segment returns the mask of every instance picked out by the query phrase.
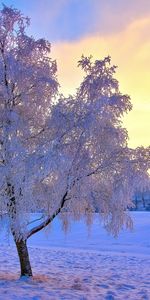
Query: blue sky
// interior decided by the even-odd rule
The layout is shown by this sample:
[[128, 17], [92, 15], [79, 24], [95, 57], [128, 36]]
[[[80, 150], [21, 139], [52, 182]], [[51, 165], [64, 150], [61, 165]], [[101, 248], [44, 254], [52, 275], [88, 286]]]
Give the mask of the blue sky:
[[135, 19], [148, 15], [150, 11], [150, 0], [79, 0], [29, 0], [31, 1], [23, 0], [5, 0], [0, 2], [8, 5], [12, 5], [22, 11], [27, 16], [31, 17], [31, 33], [37, 36], [42, 36], [53, 41], [71, 40], [72, 41], [93, 33], [102, 34], [111, 34], [122, 29]]
[[33, 0], [29, 1], [25, 0], [6, 0], [3, 2], [7, 5], [12, 5], [17, 8], [21, 10], [24, 14], [30, 16], [32, 21], [31, 23], [32, 33], [37, 36], [43, 36], [48, 39], [52, 41], [61, 40], [73, 40], [77, 39], [86, 34], [86, 33], [90, 28], [90, 23], [94, 18], [94, 12], [93, 1], [89, 0], [71, 0], [67, 1], [61, 0], [55, 1], [57, 0]]

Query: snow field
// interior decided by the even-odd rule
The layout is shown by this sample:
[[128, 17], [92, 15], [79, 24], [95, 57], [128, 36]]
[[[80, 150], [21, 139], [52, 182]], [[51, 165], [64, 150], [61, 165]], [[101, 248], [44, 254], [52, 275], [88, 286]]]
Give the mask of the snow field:
[[125, 299], [134, 300], [150, 300], [150, 236], [149, 232], [150, 218], [150, 213], [132, 213], [135, 226], [133, 232], [123, 231], [117, 240], [107, 234], [102, 227], [99, 226], [96, 218], [93, 227], [89, 236], [85, 232], [85, 225], [81, 222], [73, 223], [70, 231], [66, 237], [61, 230], [60, 223], [57, 219], [50, 231], [46, 235], [42, 232], [29, 241], [29, 250], [34, 276], [34, 280], [19, 280], [19, 263], [16, 250], [10, 239], [9, 245], [4, 241], [0, 240], [0, 300], [57, 300], [61, 299], [66, 300], [121, 300]]

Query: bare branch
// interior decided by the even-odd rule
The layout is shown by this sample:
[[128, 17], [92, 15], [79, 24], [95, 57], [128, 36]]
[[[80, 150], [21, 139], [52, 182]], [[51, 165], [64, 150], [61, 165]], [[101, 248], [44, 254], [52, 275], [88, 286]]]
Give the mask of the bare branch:
[[41, 216], [41, 217], [34, 220], [30, 222], [29, 221], [27, 225], [31, 225], [31, 224], [36, 222], [39, 221], [44, 218], [44, 215]]
[[38, 225], [29, 231], [27, 235], [27, 239], [33, 235], [34, 234], [38, 232], [43, 229], [50, 224], [53, 220], [61, 211], [64, 206], [64, 205], [67, 200], [67, 197], [66, 199], [68, 192], [69, 191], [66, 191], [62, 199], [59, 207], [52, 216], [49, 217], [43, 222], [39, 225]]

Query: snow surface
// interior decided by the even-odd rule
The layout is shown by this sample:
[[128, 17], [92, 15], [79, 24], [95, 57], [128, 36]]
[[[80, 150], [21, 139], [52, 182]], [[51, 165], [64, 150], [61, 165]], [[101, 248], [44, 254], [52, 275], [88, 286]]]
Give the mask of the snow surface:
[[119, 238], [115, 239], [107, 234], [99, 223], [97, 215], [95, 219], [89, 235], [83, 221], [77, 222], [73, 222], [70, 230], [66, 236], [62, 231], [58, 218], [54, 223], [52, 227], [48, 231], [37, 234], [32, 237], [29, 242], [29, 249], [34, 275], [34, 280], [19, 280], [19, 264], [15, 248], [10, 237], [9, 242], [1, 237], [0, 242], [0, 299], [25, 300], [34, 300], [63, 299], [102, 300], [125, 299], [138, 300], [142, 299], [146, 300], [150, 299], [150, 235], [149, 231], [150, 225], [150, 212], [132, 212], [134, 223], [134, 228], [132, 232], [126, 231], [121, 232]]

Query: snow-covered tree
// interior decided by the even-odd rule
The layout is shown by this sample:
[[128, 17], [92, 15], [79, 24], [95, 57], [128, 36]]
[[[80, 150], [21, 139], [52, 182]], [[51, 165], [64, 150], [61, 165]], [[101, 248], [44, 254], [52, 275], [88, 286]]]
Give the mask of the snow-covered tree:
[[[32, 272], [27, 249], [27, 239], [37, 232], [46, 227], [59, 214], [65, 227], [70, 219], [85, 216], [87, 222], [91, 222], [93, 213], [97, 207], [107, 230], [117, 234], [123, 225], [131, 225], [131, 220], [126, 211], [128, 207], [132, 205], [131, 199], [135, 188], [148, 182], [148, 174], [150, 149], [139, 148], [135, 150], [127, 148], [128, 133], [122, 126], [121, 117], [132, 108], [129, 96], [120, 93], [118, 81], [114, 77], [116, 67], [111, 65], [110, 56], [92, 63], [92, 58], [83, 56], [79, 62], [79, 66], [85, 71], [85, 76], [76, 94], [67, 98], [58, 95], [58, 84], [56, 74], [57, 69], [56, 62], [50, 59], [50, 43], [43, 39], [37, 40], [26, 35], [26, 27], [29, 23], [29, 19], [24, 17], [18, 10], [4, 6], [0, 13], [0, 168], [1, 172], [0, 183], [0, 214], [7, 213], [10, 227], [18, 252], [21, 268], [21, 275], [32, 276]], [[34, 220], [30, 221], [30, 213], [42, 210], [42, 215], [36, 226]]]

